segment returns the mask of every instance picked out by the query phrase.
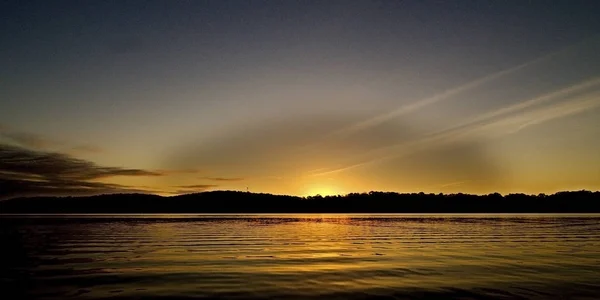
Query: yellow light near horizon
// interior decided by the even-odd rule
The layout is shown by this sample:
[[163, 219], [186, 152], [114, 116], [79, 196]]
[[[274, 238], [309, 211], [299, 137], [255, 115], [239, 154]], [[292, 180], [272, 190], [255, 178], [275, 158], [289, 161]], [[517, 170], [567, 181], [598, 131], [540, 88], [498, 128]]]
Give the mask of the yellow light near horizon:
[[318, 185], [312, 185], [308, 187], [306, 191], [305, 196], [313, 196], [318, 195], [325, 196], [338, 195], [339, 191], [334, 187], [326, 185], [320, 185], [316, 184]]

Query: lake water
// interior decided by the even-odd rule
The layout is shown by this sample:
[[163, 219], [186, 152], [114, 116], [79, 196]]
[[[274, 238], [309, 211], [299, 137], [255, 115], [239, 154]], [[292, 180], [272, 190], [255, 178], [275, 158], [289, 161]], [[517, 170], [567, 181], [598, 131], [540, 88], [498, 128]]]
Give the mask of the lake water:
[[282, 299], [486, 299], [600, 299], [600, 215], [559, 216], [553, 215], [379, 215], [144, 215], [130, 216], [118, 215], [72, 216], [2, 216], [1, 232], [2, 248], [0, 282], [3, 294], [12, 296], [4, 299], [62, 299], [69, 298], [92, 299], [108, 298], [123, 299], [235, 298]]

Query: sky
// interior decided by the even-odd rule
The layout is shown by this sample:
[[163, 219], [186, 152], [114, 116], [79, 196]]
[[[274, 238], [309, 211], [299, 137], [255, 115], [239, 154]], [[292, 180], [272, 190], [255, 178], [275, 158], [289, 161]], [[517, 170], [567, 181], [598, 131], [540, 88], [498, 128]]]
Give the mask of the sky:
[[215, 190], [238, 190], [293, 195], [342, 194], [375, 190], [403, 192], [452, 193], [551, 193], [563, 190], [600, 190], [600, 1], [192, 1], [0, 1], [0, 197], [43, 195], [81, 195], [118, 192], [142, 192], [170, 195]]

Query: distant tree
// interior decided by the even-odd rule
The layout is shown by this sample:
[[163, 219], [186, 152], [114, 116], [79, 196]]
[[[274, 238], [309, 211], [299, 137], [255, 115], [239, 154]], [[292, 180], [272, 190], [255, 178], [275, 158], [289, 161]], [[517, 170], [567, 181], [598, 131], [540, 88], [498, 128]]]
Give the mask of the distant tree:
[[5, 213], [227, 213], [251, 213], [255, 212], [296, 213], [429, 213], [459, 212], [468, 213], [478, 212], [495, 213], [536, 212], [569, 213], [581, 212], [596, 213], [600, 212], [600, 192], [583, 190], [571, 192], [560, 192], [550, 195], [541, 193], [537, 195], [528, 195], [521, 193], [515, 193], [503, 196], [497, 192], [482, 196], [459, 193], [455, 194], [441, 194], [379, 192], [373, 191], [366, 193], [351, 193], [344, 196], [323, 196], [319, 194], [302, 198], [302, 197], [233, 191], [213, 191], [168, 197], [143, 194], [114, 194], [85, 197], [46, 197], [16, 198], [0, 201], [0, 212]]

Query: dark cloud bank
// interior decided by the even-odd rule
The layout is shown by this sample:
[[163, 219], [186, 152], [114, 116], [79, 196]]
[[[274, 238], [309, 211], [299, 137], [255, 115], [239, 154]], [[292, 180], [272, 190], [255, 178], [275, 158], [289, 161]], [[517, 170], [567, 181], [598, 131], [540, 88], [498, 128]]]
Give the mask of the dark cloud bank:
[[49, 152], [35, 151], [15, 146], [0, 144], [0, 198], [6, 198], [16, 196], [45, 195], [85, 195], [120, 192], [131, 192], [140, 191], [130, 187], [114, 184], [102, 183], [95, 180], [116, 176], [158, 176], [162, 174], [145, 170], [113, 167], [100, 166], [91, 162], [75, 158], [65, 154]]

